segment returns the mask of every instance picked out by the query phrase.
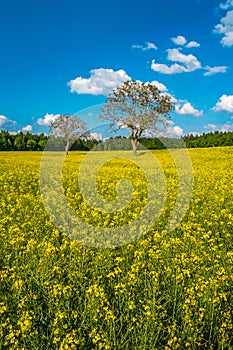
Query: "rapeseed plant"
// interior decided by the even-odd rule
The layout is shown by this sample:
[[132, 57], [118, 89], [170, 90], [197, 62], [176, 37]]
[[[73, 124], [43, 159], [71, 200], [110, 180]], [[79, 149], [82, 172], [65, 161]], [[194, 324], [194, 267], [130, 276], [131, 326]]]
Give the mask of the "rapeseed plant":
[[[88, 247], [62, 234], [49, 218], [43, 206], [39, 188], [39, 172], [41, 152], [0, 152], [0, 188], [1, 194], [0, 217], [0, 259], [1, 263], [0, 280], [1, 285], [0, 296], [0, 349], [20, 350], [32, 349], [39, 350], [50, 349], [54, 350], [73, 349], [87, 350], [98, 349], [128, 350], [137, 349], [232, 349], [233, 311], [232, 302], [233, 272], [232, 226], [233, 222], [233, 171], [232, 167], [233, 153], [231, 147], [207, 149], [193, 149], [189, 151], [193, 163], [194, 185], [190, 206], [180, 225], [173, 232], [167, 232], [166, 224], [177, 196], [178, 180], [175, 166], [167, 150], [154, 152], [164, 171], [166, 178], [167, 192], [165, 206], [158, 220], [151, 229], [136, 240], [119, 247], [100, 249]], [[77, 214], [91, 224], [101, 227], [112, 227], [130, 222], [140, 213], [146, 201], [147, 192], [143, 173], [135, 168], [119, 160], [109, 162], [99, 173], [96, 181], [101, 195], [107, 200], [116, 198], [116, 183], [121, 178], [132, 180], [135, 194], [126, 209], [104, 214], [87, 204], [83, 198], [77, 182], [78, 168], [85, 154], [81, 152], [70, 152], [63, 167], [63, 186], [69, 204]]]

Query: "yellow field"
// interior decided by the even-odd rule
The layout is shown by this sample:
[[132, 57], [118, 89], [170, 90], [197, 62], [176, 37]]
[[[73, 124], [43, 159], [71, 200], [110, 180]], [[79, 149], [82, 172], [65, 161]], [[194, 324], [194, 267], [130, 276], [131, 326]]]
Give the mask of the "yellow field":
[[[1, 320], [0, 349], [42, 350], [47, 349], [79, 349], [83, 350], [98, 349], [128, 350], [183, 349], [233, 349], [233, 306], [232, 302], [233, 278], [232, 268], [233, 264], [232, 238], [233, 232], [233, 147], [197, 149], [189, 150], [193, 167], [194, 183], [190, 205], [181, 222], [175, 230], [168, 232], [166, 228], [168, 218], [174, 205], [179, 188], [177, 172], [171, 157], [165, 150], [153, 152], [164, 171], [167, 189], [164, 207], [158, 219], [148, 233], [132, 236], [127, 244], [113, 248], [98, 248], [84, 245], [60, 232], [50, 219], [44, 208], [40, 194], [39, 173], [42, 152], [0, 152], [0, 255], [1, 265], [0, 316]], [[130, 204], [123, 210], [108, 214], [94, 209], [84, 201], [77, 185], [78, 169], [86, 153], [71, 152], [66, 159], [63, 171], [63, 185], [67, 200], [78, 216], [95, 227], [111, 228], [131, 222], [139, 215], [146, 203], [147, 190], [145, 177], [140, 169], [118, 159], [107, 164], [99, 173], [97, 180], [97, 188], [105, 200], [116, 199], [116, 184], [121, 177], [131, 180], [135, 191]]]

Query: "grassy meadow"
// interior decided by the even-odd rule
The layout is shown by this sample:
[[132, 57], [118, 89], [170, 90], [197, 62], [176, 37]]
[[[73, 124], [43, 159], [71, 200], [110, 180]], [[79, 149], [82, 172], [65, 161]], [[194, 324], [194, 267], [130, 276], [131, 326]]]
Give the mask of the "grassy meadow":
[[[177, 195], [178, 185], [177, 171], [171, 157], [166, 150], [153, 151], [165, 174], [167, 190], [164, 210], [149, 231], [132, 242], [113, 248], [99, 248], [87, 246], [69, 238], [55, 226], [44, 209], [40, 193], [39, 174], [42, 152], [0, 152], [0, 259], [1, 263], [0, 282], [0, 349], [35, 350], [104, 349], [121, 350], [226, 349], [233, 349], [233, 274], [232, 270], [233, 260], [232, 238], [233, 234], [233, 146], [203, 149], [189, 149], [193, 167], [194, 181], [192, 196], [189, 208], [178, 227], [171, 232], [166, 232], [166, 224]], [[101, 170], [97, 179], [97, 187], [102, 197], [108, 200], [116, 197], [116, 183], [122, 177], [131, 180], [135, 190], [131, 204], [124, 210], [109, 214], [94, 209], [84, 201], [77, 184], [78, 169], [86, 153], [73, 151], [66, 158], [62, 174], [64, 190], [69, 204], [78, 215], [91, 224], [98, 227], [111, 227], [122, 225], [135, 218], [146, 203], [147, 192], [143, 172], [118, 159], [109, 163]]]

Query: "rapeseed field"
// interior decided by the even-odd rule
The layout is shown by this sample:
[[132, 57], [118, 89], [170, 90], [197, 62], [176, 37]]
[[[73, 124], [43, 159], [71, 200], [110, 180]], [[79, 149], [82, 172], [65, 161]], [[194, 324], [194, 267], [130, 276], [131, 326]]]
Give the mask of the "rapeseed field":
[[[233, 148], [229, 147], [189, 150], [192, 163], [194, 180], [189, 207], [178, 226], [170, 232], [165, 228], [178, 192], [178, 180], [176, 168], [167, 150], [153, 152], [163, 170], [166, 181], [166, 196], [161, 213], [151, 228], [126, 244], [115, 247], [101, 248], [86, 245], [77, 240], [72, 239], [57, 228], [45, 210], [41, 196], [39, 175], [42, 152], [0, 152], [0, 258], [1, 262], [0, 281], [0, 349], [19, 350], [61, 350], [78, 349], [82, 350], [101, 349], [123, 350], [222, 349], [233, 349], [233, 271], [233, 251], [232, 246], [233, 228]], [[116, 213], [103, 213], [87, 204], [81, 195], [77, 181], [78, 169], [84, 157], [85, 152], [70, 152], [64, 163], [62, 178], [65, 195], [70, 206], [84, 220], [97, 227], [112, 227], [133, 221], [145, 205], [148, 192], [145, 185], [146, 179], [141, 170], [119, 159], [109, 162], [100, 172], [96, 184], [101, 196], [107, 200], [116, 199], [116, 184], [120, 177], [130, 179], [135, 190], [130, 205]]]

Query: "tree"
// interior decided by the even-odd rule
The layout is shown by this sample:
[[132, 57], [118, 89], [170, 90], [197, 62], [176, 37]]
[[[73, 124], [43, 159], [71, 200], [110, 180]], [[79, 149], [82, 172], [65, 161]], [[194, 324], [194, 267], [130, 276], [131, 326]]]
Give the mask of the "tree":
[[27, 149], [34, 151], [36, 150], [37, 146], [37, 142], [36, 141], [32, 139], [28, 139], [27, 144]]
[[0, 133], [0, 150], [4, 150], [6, 151], [13, 150], [14, 146], [13, 145], [14, 141], [12, 136], [8, 131], [2, 130]]
[[22, 132], [19, 132], [16, 136], [15, 138], [14, 145], [18, 151], [22, 151], [26, 149], [25, 136]]
[[170, 96], [162, 94], [158, 88], [152, 84], [139, 82], [140, 81], [128, 81], [114, 90], [108, 97], [102, 109], [102, 113], [98, 117], [110, 122], [110, 128], [115, 131], [121, 128], [126, 128], [130, 129], [130, 136], [134, 155], [135, 155], [141, 138], [145, 132], [149, 133], [153, 135], [158, 131], [159, 125], [168, 126], [169, 113], [173, 110], [173, 107]]
[[40, 150], [43, 150], [45, 147], [47, 143], [47, 140], [46, 139], [42, 139], [38, 142], [38, 146]]
[[67, 156], [71, 144], [75, 141], [77, 137], [83, 136], [83, 137], [87, 135], [87, 130], [86, 123], [80, 120], [78, 116], [74, 115], [64, 114], [65, 115], [61, 115], [57, 116], [55, 120], [50, 123], [50, 131], [53, 136], [57, 137], [61, 137], [64, 139], [65, 143], [65, 150]]

